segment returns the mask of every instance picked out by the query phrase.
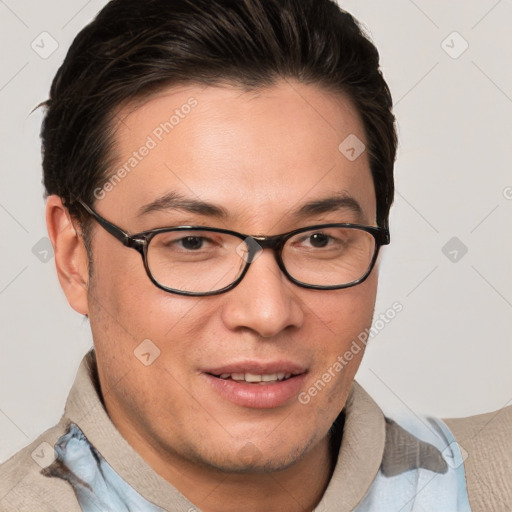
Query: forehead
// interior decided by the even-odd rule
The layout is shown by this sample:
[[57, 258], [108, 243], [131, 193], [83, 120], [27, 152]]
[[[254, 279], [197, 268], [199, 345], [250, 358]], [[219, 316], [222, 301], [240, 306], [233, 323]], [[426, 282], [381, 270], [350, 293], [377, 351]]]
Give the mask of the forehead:
[[105, 211], [123, 210], [125, 217], [137, 222], [136, 215], [143, 206], [169, 193], [218, 205], [239, 222], [250, 222], [258, 224], [254, 229], [274, 224], [277, 218], [307, 202], [336, 194], [348, 195], [354, 198], [368, 217], [368, 222], [373, 222], [375, 214], [375, 199], [367, 152], [363, 151], [357, 158], [345, 146], [352, 146], [359, 153], [366, 142], [363, 126], [357, 111], [345, 96], [328, 92], [318, 87], [283, 80], [274, 86], [252, 91], [243, 91], [232, 86], [218, 87], [189, 86], [169, 88], [141, 104], [126, 106], [115, 115], [115, 162], [110, 175], [121, 174], [121, 179], [111, 180], [112, 185], [102, 202]]

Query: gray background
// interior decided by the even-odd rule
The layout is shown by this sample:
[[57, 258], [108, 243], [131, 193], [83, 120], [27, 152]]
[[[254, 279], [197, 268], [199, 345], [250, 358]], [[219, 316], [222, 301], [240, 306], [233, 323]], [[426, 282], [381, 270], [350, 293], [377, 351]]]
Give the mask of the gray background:
[[[512, 401], [511, 343], [512, 281], [512, 173], [512, 67], [512, 0], [421, 0], [352, 0], [339, 3], [363, 22], [380, 51], [384, 73], [392, 91], [399, 124], [400, 146], [396, 168], [397, 195], [391, 217], [392, 245], [384, 251], [376, 318], [398, 300], [404, 309], [371, 340], [358, 379], [384, 408], [407, 408], [444, 417], [476, 414], [501, 408]], [[1, 117], [0, 250], [0, 460], [4, 460], [58, 420], [81, 357], [92, 344], [88, 323], [69, 307], [58, 283], [45, 227], [39, 141], [41, 112], [29, 112], [47, 97], [50, 82], [74, 36], [104, 4], [104, 0], [77, 1], [51, 0], [32, 3], [26, 0], [0, 0]]]

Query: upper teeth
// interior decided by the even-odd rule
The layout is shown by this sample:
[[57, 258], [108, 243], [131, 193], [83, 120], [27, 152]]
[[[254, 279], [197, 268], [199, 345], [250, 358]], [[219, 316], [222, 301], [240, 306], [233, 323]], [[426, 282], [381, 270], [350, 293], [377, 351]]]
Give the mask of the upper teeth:
[[292, 373], [281, 373], [265, 374], [259, 375], [246, 372], [247, 373], [225, 373], [220, 375], [220, 378], [225, 379], [230, 378], [234, 380], [250, 382], [267, 382], [287, 379], [291, 377]]

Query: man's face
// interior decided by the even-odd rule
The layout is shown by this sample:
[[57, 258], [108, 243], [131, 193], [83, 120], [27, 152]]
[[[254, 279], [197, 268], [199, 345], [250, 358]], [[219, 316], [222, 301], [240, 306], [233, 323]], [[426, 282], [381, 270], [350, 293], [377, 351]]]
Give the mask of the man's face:
[[[357, 335], [371, 324], [377, 285], [375, 270], [363, 284], [346, 289], [326, 291], [301, 288], [289, 282], [279, 269], [271, 250], [265, 250], [251, 265], [242, 282], [229, 292], [209, 297], [189, 297], [168, 293], [156, 287], [146, 275], [140, 254], [124, 245], [95, 224], [92, 246], [94, 269], [89, 288], [89, 312], [104, 399], [108, 412], [122, 435], [160, 457], [191, 462], [230, 471], [256, 471], [288, 467], [324, 439], [344, 404], [363, 352], [358, 353], [323, 386], [306, 404], [300, 399], [347, 350]], [[217, 227], [252, 235], [275, 235], [310, 225], [333, 222], [355, 222], [375, 226], [375, 195], [366, 152], [351, 162], [337, 147], [351, 134], [365, 141], [362, 123], [350, 103], [317, 87], [284, 82], [257, 92], [245, 92], [229, 87], [186, 87], [169, 89], [136, 108], [126, 108], [118, 113], [114, 173], [126, 163], [130, 171], [92, 206], [103, 216], [131, 234], [159, 227], [190, 225]], [[212, 204], [225, 211], [223, 218], [197, 208], [162, 208], [139, 215], [144, 206], [171, 192], [188, 200]], [[361, 206], [361, 216], [346, 207], [300, 216], [295, 214], [304, 204], [342, 194], [353, 198]], [[216, 374], [228, 372], [264, 374], [287, 373], [301, 373], [288, 381], [256, 384], [230, 382], [227, 392]], [[133, 354], [145, 339], [161, 351], [152, 364], [146, 366]], [[162, 126], [178, 110], [170, 128]]]

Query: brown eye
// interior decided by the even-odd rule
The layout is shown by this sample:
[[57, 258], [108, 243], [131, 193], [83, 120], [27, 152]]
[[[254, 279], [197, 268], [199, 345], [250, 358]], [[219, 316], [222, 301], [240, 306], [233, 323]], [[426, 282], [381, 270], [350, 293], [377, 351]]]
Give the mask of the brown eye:
[[197, 250], [202, 248], [204, 241], [205, 240], [201, 237], [195, 236], [188, 236], [186, 237], [181, 239], [180, 241], [183, 247], [188, 250]]
[[310, 242], [312, 246], [318, 248], [322, 248], [326, 246], [329, 242], [329, 236], [326, 235], [322, 233], [315, 233], [310, 236]]

